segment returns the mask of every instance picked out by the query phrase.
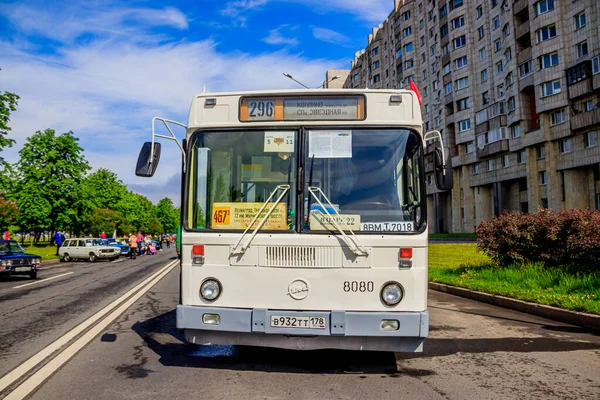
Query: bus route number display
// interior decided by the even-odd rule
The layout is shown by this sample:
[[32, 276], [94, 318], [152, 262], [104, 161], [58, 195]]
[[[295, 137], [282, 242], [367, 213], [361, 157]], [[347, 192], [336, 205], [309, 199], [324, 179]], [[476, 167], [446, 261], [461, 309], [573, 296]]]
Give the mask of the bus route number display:
[[248, 120], [253, 121], [257, 121], [266, 120], [270, 121], [274, 120], [275, 114], [274, 112], [275, 108], [275, 99], [250, 99], [248, 102]]

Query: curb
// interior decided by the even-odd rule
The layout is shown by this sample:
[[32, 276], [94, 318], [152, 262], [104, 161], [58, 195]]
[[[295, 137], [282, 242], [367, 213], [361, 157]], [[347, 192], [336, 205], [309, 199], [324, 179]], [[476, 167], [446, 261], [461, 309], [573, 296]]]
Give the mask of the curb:
[[600, 315], [571, 311], [551, 306], [528, 302], [514, 299], [498, 295], [494, 295], [434, 282], [429, 282], [428, 287], [430, 289], [486, 303], [501, 307], [510, 309], [569, 324], [576, 325], [600, 331]]

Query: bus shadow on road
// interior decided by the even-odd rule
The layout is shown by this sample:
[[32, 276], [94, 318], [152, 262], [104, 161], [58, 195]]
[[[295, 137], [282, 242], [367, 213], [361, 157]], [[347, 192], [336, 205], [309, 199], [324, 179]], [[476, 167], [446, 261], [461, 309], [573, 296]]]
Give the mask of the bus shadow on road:
[[159, 362], [165, 366], [273, 372], [336, 374], [383, 374], [393, 376], [398, 374], [394, 352], [358, 352], [338, 350], [318, 350], [302, 351], [268, 348], [237, 346], [203, 346], [184, 343], [184, 334], [176, 329], [176, 312], [173, 310], [156, 317], [136, 323], [132, 328], [144, 341], [148, 347], [160, 357]]

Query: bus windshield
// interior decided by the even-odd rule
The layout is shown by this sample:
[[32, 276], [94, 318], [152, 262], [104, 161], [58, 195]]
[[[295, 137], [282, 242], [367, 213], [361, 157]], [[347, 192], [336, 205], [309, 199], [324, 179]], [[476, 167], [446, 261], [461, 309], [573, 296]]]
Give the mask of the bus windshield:
[[[409, 233], [418, 231], [423, 223], [424, 198], [422, 194], [422, 145], [418, 135], [407, 129], [385, 129], [371, 128], [349, 129], [311, 129], [306, 130], [238, 131], [200, 132], [194, 137], [190, 157], [187, 199], [186, 226], [193, 229], [245, 230], [262, 208], [266, 206], [258, 218], [266, 217], [266, 211], [274, 207], [262, 230], [292, 231], [318, 233], [336, 233], [339, 228], [359, 232]], [[302, 186], [298, 187], [299, 168], [304, 172]], [[304, 156], [302, 160], [297, 160], [300, 147]], [[282, 185], [290, 188], [286, 191], [281, 189]], [[297, 202], [301, 199], [303, 203], [299, 208]], [[282, 194], [281, 201], [275, 204]]]

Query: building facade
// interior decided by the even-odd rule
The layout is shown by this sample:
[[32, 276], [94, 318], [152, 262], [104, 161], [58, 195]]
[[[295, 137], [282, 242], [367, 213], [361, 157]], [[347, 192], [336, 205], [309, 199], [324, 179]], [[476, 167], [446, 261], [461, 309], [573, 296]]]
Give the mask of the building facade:
[[430, 228], [436, 232], [472, 232], [481, 221], [500, 214], [505, 210], [530, 212], [542, 207], [557, 211], [576, 208], [600, 209], [600, 24], [592, 23], [600, 18], [600, 2], [596, 0], [504, 0], [395, 0], [389, 17], [369, 34], [367, 47], [356, 54], [343, 86], [347, 88], [407, 88], [411, 79], [417, 84], [423, 98], [422, 110], [425, 130], [439, 130], [451, 152], [454, 175], [454, 189], [444, 193], [436, 190], [433, 175], [432, 146], [426, 147], [426, 177]]

